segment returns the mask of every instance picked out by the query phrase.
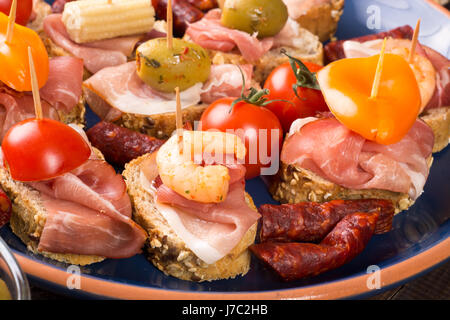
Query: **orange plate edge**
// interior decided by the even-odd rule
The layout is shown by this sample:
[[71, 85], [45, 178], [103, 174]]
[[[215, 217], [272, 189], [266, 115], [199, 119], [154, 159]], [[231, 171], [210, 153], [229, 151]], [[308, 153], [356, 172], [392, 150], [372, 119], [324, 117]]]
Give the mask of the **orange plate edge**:
[[[294, 289], [249, 293], [226, 293], [222, 292], [216, 293], [187, 292], [158, 289], [123, 284], [81, 276], [81, 290], [89, 293], [106, 297], [125, 299], [151, 299], [162, 300], [171, 299], [175, 300], [192, 299], [256, 299], [336, 299], [353, 296], [368, 292], [367, 284], [368, 274], [349, 279], [316, 286]], [[448, 238], [437, 245], [418, 255], [389, 267], [381, 270], [381, 288], [392, 285], [420, 273], [449, 258], [450, 246], [450, 239]], [[66, 287], [67, 278], [71, 275], [59, 269], [45, 265], [19, 254], [14, 254], [25, 272], [30, 275]], [[450, 11], [431, 0], [423, 0], [430, 5], [450, 18]]]

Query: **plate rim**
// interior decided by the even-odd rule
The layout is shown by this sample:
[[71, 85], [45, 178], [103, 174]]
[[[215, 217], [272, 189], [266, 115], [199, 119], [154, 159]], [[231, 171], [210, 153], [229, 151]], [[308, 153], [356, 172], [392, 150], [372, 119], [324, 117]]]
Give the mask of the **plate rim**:
[[[368, 277], [372, 274], [364, 274], [357, 276], [351, 276], [347, 278], [326, 283], [295, 288], [252, 292], [248, 291], [238, 292], [210, 292], [174, 290], [122, 283], [112, 280], [101, 279], [87, 275], [80, 275], [81, 293], [87, 293], [99, 297], [110, 298], [144, 300], [148, 299], [163, 300], [175, 300], [186, 299], [195, 300], [199, 299], [204, 300], [264, 300], [287, 299], [335, 299], [350, 298], [371, 293], [366, 284]], [[426, 272], [450, 258], [450, 238], [447, 237], [425, 251], [383, 268], [380, 270], [381, 288], [372, 290], [376, 292], [387, 290], [388, 288], [400, 283], [405, 282], [418, 275]], [[66, 281], [70, 274], [55, 266], [38, 261], [27, 255], [12, 249], [14, 255], [27, 275], [48, 283], [66, 288]], [[434, 9], [450, 18], [450, 11], [431, 0], [422, 0]]]
[[[371, 292], [367, 285], [367, 281], [371, 273], [323, 284], [287, 289], [263, 291], [223, 292], [180, 291], [121, 283], [113, 280], [98, 279], [92, 276], [80, 275], [80, 282], [81, 292], [101, 297], [117, 299], [148, 300], [260, 300], [297, 299], [301, 300], [316, 299], [324, 300], [349, 298]], [[432, 247], [407, 259], [381, 269], [380, 274], [381, 285], [379, 290], [383, 290], [398, 283], [403, 282], [449, 259], [450, 245], [450, 238], [447, 237]], [[72, 275], [59, 268], [39, 262], [24, 254], [14, 252], [16, 258], [25, 272], [31, 276], [65, 288], [68, 277]]]

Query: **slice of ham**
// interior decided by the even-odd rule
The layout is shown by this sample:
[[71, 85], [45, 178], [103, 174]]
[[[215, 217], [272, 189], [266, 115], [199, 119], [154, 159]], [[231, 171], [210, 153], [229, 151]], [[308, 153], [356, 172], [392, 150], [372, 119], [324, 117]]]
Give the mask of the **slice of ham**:
[[414, 199], [421, 194], [429, 172], [427, 159], [431, 154], [434, 138], [431, 128], [418, 119], [409, 132], [400, 142], [390, 145], [381, 145], [368, 140], [346, 128], [334, 118], [327, 118], [307, 123], [289, 136], [284, 144], [281, 155], [281, 159], [284, 163], [293, 164], [312, 171], [319, 176], [344, 187], [355, 189], [379, 189], [407, 193]]
[[102, 160], [90, 160], [71, 172], [50, 180], [26, 183], [40, 192], [42, 196], [44, 205], [48, 213], [48, 217], [41, 236], [38, 249], [56, 253], [92, 254], [110, 258], [124, 258], [132, 256], [140, 252], [146, 238], [145, 231], [131, 220], [131, 205], [129, 197], [126, 191], [126, 186], [121, 175], [117, 174], [111, 166]]
[[134, 36], [122, 37], [93, 42], [91, 43], [79, 44], [72, 41], [69, 36], [61, 19], [62, 14], [51, 14], [44, 19], [44, 31], [54, 43], [62, 48], [76, 57], [83, 59], [85, 68], [93, 74], [104, 68], [123, 64], [127, 62], [127, 58], [133, 51], [141, 36]]
[[65, 56], [51, 58], [49, 61], [49, 76], [47, 82], [40, 90], [41, 97], [48, 102], [58, 110], [62, 110], [67, 113], [71, 111], [78, 103], [82, 93], [83, 69], [83, 61], [78, 58]]
[[[26, 119], [33, 118], [35, 117], [35, 113], [33, 97], [30, 93], [20, 93], [13, 91], [10, 89], [3, 89], [4, 87], [0, 85], [0, 142], [8, 130], [15, 124]], [[45, 101], [42, 100], [41, 103], [43, 111], [43, 116], [50, 119], [59, 120], [59, 116], [55, 108]]]
[[[407, 39], [411, 40], [413, 35], [414, 31], [411, 26], [405, 25], [385, 32], [381, 32], [376, 34], [372, 34], [350, 39], [347, 40], [357, 41], [361, 43], [373, 40], [380, 39], [388, 38], [401, 39]], [[324, 47], [324, 53], [327, 63], [340, 59], [342, 59], [346, 57], [343, 46], [346, 40], [339, 40], [330, 42]]]
[[273, 38], [270, 37], [260, 40], [255, 36], [242, 31], [228, 28], [223, 26], [220, 21], [221, 13], [221, 9], [215, 9], [209, 11], [202, 19], [189, 25], [185, 33], [196, 43], [207, 49], [225, 52], [231, 52], [236, 46], [245, 60], [251, 62], [255, 62], [273, 47]]
[[[230, 64], [223, 64], [219, 65], [211, 65], [211, 72], [208, 80], [204, 84], [202, 89], [201, 98], [202, 102], [209, 104], [221, 98], [230, 97], [240, 97], [242, 90], [242, 75], [237, 66]], [[252, 85], [251, 82], [253, 70], [253, 66], [249, 64], [239, 66], [244, 74], [245, 84], [245, 90], [249, 90]]]
[[[176, 106], [175, 94], [165, 93], [154, 90], [140, 79], [136, 72], [135, 62], [129, 62], [119, 66], [105, 68], [98, 72], [83, 83], [86, 99], [91, 108], [102, 120], [113, 121], [117, 119], [124, 113], [147, 115], [175, 112]], [[199, 83], [180, 93], [181, 103], [183, 108], [198, 104], [199, 102], [210, 103], [220, 98], [230, 96], [235, 97], [240, 96], [242, 88], [242, 76], [236, 65], [225, 64], [221, 65], [212, 65], [209, 79], [203, 84]], [[251, 86], [252, 70], [252, 65], [240, 65], [245, 77], [247, 90]]]
[[425, 110], [428, 109], [446, 106], [450, 106], [450, 61], [445, 57], [436, 51], [426, 46], [422, 46], [424, 50], [426, 55], [431, 62], [435, 68], [436, 72], [436, 89], [433, 96], [426, 107], [425, 106]]
[[[109, 120], [113, 120], [110, 111], [108, 111], [106, 104], [101, 104], [98, 110], [95, 95], [107, 102], [108, 104], [121, 112], [128, 113], [146, 115], [158, 114], [170, 112], [175, 112], [176, 106], [175, 94], [159, 92], [153, 89], [141, 80], [136, 72], [136, 66], [135, 62], [129, 62], [118, 66], [105, 68], [91, 77], [83, 83], [84, 87], [93, 93], [87, 96], [87, 101], [95, 113], [101, 116], [109, 116]], [[197, 104], [200, 100], [200, 95], [202, 84], [198, 83], [192, 87], [180, 93], [181, 104], [183, 108]], [[113, 113], [114, 117], [120, 116], [121, 113]]]
[[228, 165], [230, 176], [230, 187], [226, 198], [222, 203], [214, 204], [206, 204], [186, 199], [163, 184], [158, 178], [155, 157], [151, 157], [141, 166], [141, 182], [143, 187], [156, 197], [156, 207], [174, 231], [197, 256], [208, 264], [214, 263], [222, 258], [236, 247], [250, 227], [256, 223], [261, 215], [249, 208], [245, 201], [245, 168], [240, 164]]

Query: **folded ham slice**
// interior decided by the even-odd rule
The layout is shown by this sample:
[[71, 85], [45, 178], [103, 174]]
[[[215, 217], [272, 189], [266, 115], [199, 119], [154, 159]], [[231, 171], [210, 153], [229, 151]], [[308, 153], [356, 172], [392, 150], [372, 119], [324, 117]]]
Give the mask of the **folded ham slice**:
[[270, 37], [260, 40], [255, 36], [242, 31], [228, 28], [223, 26], [220, 21], [221, 15], [221, 9], [215, 9], [209, 11], [202, 19], [189, 25], [185, 33], [196, 43], [207, 49], [225, 52], [231, 52], [236, 46], [244, 58], [244, 59], [250, 62], [256, 61], [273, 47], [273, 38]]
[[228, 193], [223, 203], [214, 204], [202, 203], [187, 199], [164, 185], [158, 178], [154, 156], [143, 163], [141, 170], [141, 182], [146, 191], [156, 196], [155, 206], [173, 230], [198, 257], [208, 264], [214, 263], [222, 258], [236, 247], [250, 227], [256, 223], [260, 216], [257, 212], [250, 209], [245, 201], [245, 168], [239, 164], [228, 165], [230, 177], [230, 185]]
[[284, 163], [298, 166], [310, 170], [321, 177], [344, 187], [355, 189], [379, 189], [407, 193], [414, 199], [421, 194], [429, 172], [427, 159], [431, 154], [434, 141], [434, 136], [430, 127], [420, 120], [416, 122], [406, 136], [399, 143], [388, 145], [383, 145], [367, 140], [358, 134], [349, 130], [334, 118], [326, 118], [307, 123], [289, 136], [286, 140], [281, 153], [281, 159]]
[[[230, 97], [238, 97], [241, 95], [242, 87], [242, 75], [237, 66], [230, 64], [223, 64], [219, 65], [211, 65], [211, 72], [208, 80], [204, 83], [201, 95], [201, 102], [209, 104], [221, 98]], [[245, 90], [249, 90], [253, 84], [251, 82], [253, 70], [253, 66], [249, 64], [239, 65], [244, 75], [245, 83]]]
[[127, 62], [127, 57], [133, 52], [134, 48], [142, 36], [130, 36], [104, 40], [81, 44], [76, 43], [71, 40], [61, 19], [62, 14], [51, 14], [44, 19], [44, 31], [54, 43], [76, 57], [83, 59], [85, 68], [92, 73], [95, 73], [103, 68], [122, 64]]
[[[98, 104], [98, 96], [110, 105], [121, 112], [128, 113], [146, 115], [158, 114], [170, 112], [175, 112], [176, 106], [175, 93], [165, 93], [154, 90], [140, 79], [136, 72], [136, 66], [135, 62], [129, 62], [118, 66], [106, 68], [98, 72], [83, 83], [83, 86], [94, 94], [88, 94], [86, 97], [88, 103], [96, 114], [100, 116], [103, 120], [112, 121], [116, 117], [120, 117], [121, 113], [109, 113], [107, 104]], [[180, 93], [180, 98], [182, 107], [186, 107], [197, 104], [200, 100], [200, 95], [202, 84], [200, 83]], [[106, 115], [109, 119], [104, 119]]]
[[[23, 120], [35, 117], [34, 101], [31, 93], [19, 93], [0, 85], [0, 142], [8, 130], [15, 124]], [[43, 116], [50, 119], [59, 120], [59, 116], [55, 108], [45, 101], [41, 101], [43, 112]]]
[[111, 258], [127, 258], [140, 252], [146, 238], [146, 232], [131, 220], [131, 205], [129, 197], [126, 191], [126, 186], [121, 175], [116, 173], [112, 167], [103, 160], [90, 160], [71, 172], [49, 180], [26, 183], [40, 192], [48, 215], [37, 249], [57, 253], [67, 253], [96, 255]]
[[[127, 113], [145, 115], [151, 115], [175, 112], [176, 106], [175, 94], [156, 91], [142, 81], [136, 73], [136, 67], [134, 62], [129, 62], [119, 66], [105, 68], [98, 72], [83, 83], [86, 93], [86, 99], [91, 108], [102, 120], [113, 121], [119, 118], [122, 113]], [[210, 103], [222, 97], [239, 97], [242, 89], [242, 76], [237, 66], [229, 64], [212, 65], [209, 78], [204, 84], [199, 83], [180, 93], [181, 104], [183, 108], [198, 104], [199, 102]], [[247, 90], [251, 86], [252, 65], [240, 65], [245, 77]]]
[[65, 56], [51, 58], [49, 61], [49, 76], [47, 82], [40, 90], [41, 98], [47, 101], [58, 110], [64, 111], [67, 113], [71, 111], [78, 103], [82, 93], [83, 69], [83, 61], [78, 58]]

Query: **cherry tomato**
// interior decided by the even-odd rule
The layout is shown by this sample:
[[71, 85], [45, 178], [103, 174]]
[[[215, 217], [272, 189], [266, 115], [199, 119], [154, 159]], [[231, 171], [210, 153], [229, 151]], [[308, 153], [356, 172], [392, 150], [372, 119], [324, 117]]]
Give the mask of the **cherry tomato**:
[[[280, 101], [275, 101], [265, 106], [269, 109], [279, 118], [285, 132], [288, 132], [293, 121], [297, 119], [316, 115], [317, 112], [324, 111], [329, 111], [321, 91], [305, 87], [297, 87], [297, 93], [299, 97], [296, 96], [293, 87], [298, 81], [289, 62], [286, 62], [272, 71], [264, 84], [264, 88], [270, 90], [270, 94], [265, 97], [269, 100], [285, 100], [290, 102]], [[304, 63], [310, 72], [315, 72], [323, 68], [316, 64], [306, 62]]]
[[[28, 23], [30, 16], [32, 12], [33, 2], [32, 0], [17, 0], [16, 20], [16, 24], [17, 23], [24, 26]], [[0, 12], [3, 12], [4, 14], [9, 15], [11, 6], [12, 4], [12, 0], [0, 0]]]
[[70, 171], [78, 167], [88, 159], [92, 151], [89, 146], [79, 133], [69, 126], [57, 121], [49, 119], [28, 119], [18, 123], [9, 129], [4, 138], [1, 146], [4, 155], [5, 163], [5, 167], [9, 168], [12, 178], [19, 181], [37, 181], [50, 179]]
[[[229, 130], [242, 138], [247, 149], [247, 155], [245, 160], [246, 172], [246, 180], [261, 175], [261, 168], [265, 168], [270, 167], [270, 163], [274, 157], [278, 157], [282, 142], [283, 133], [281, 125], [278, 119], [270, 110], [243, 101], [236, 103], [232, 109], [231, 106], [235, 98], [223, 98], [214, 102], [206, 109], [201, 118], [200, 129], [206, 131], [212, 129], [216, 129], [223, 132], [230, 132]], [[274, 174], [279, 168], [275, 168]], [[265, 129], [265, 131], [260, 131], [260, 129]], [[271, 130], [275, 130], [273, 135]]]
[[34, 31], [14, 23], [14, 32], [10, 43], [5, 42], [8, 24], [8, 17], [0, 11], [0, 64], [1, 68], [0, 77], [0, 82], [4, 83], [9, 87], [17, 91], [31, 91], [31, 79], [29, 66], [28, 47], [31, 47], [39, 88], [43, 87], [48, 79], [49, 69], [49, 61], [48, 54], [42, 41], [38, 34]]

